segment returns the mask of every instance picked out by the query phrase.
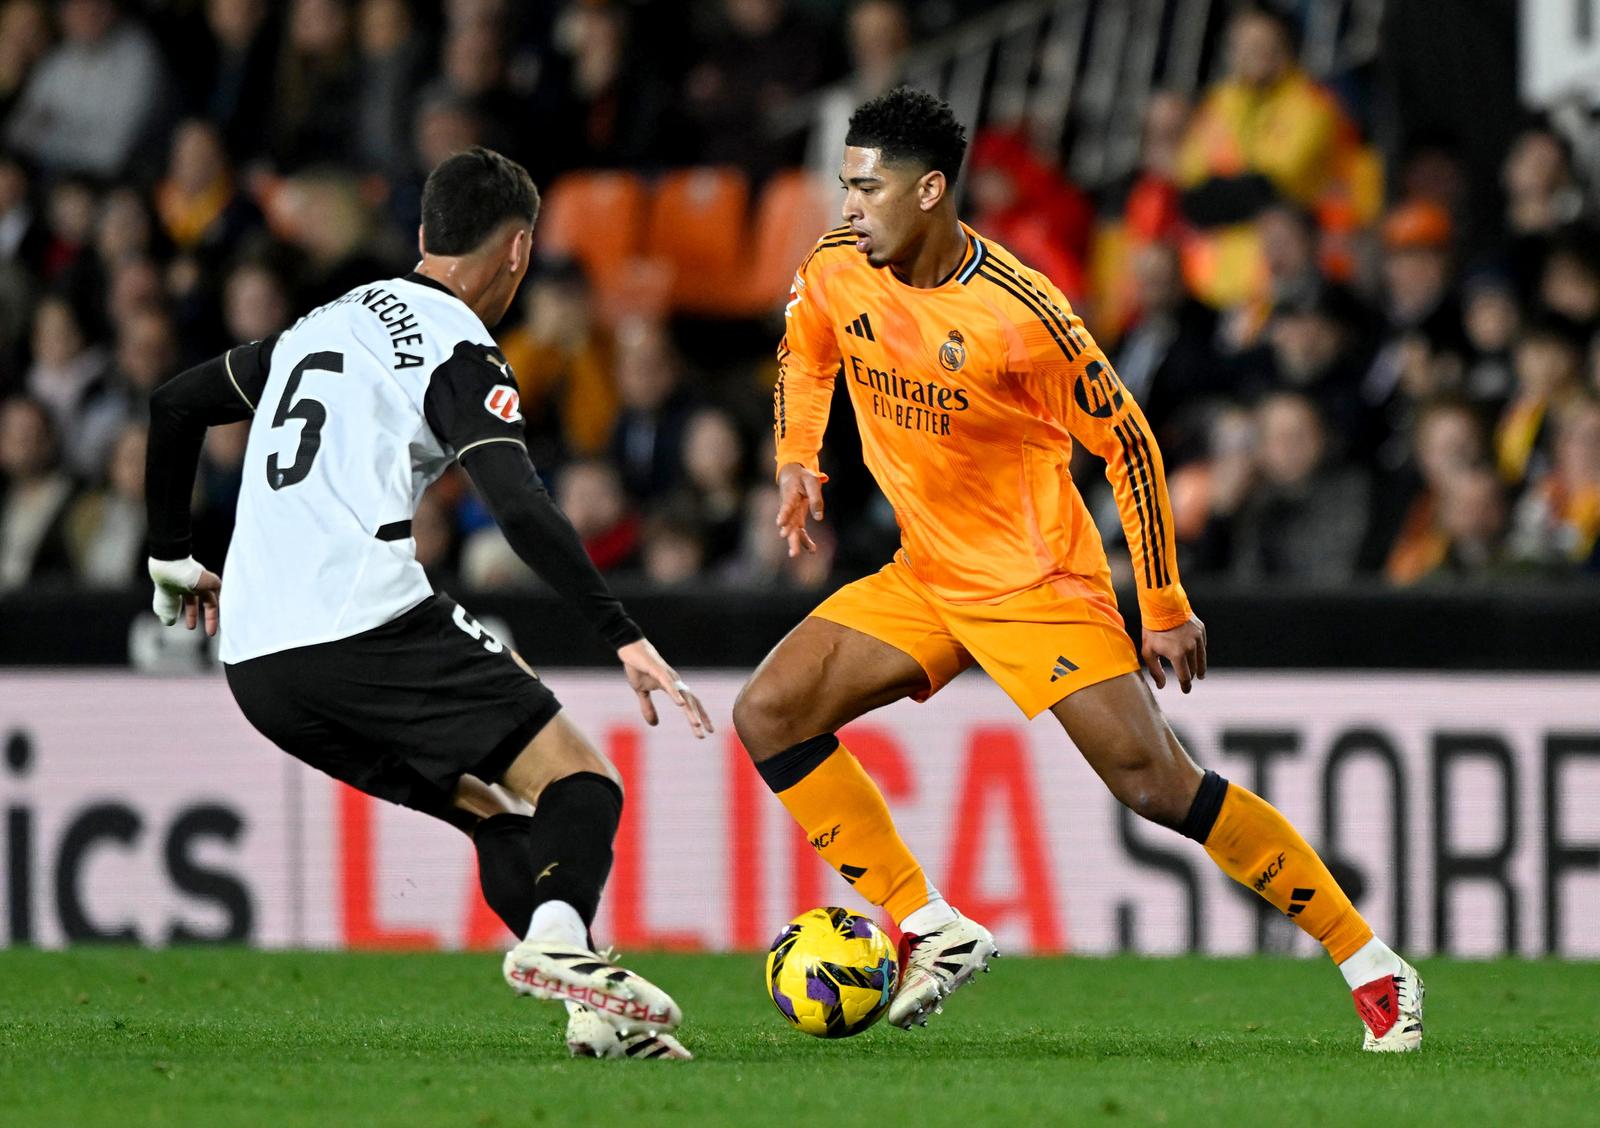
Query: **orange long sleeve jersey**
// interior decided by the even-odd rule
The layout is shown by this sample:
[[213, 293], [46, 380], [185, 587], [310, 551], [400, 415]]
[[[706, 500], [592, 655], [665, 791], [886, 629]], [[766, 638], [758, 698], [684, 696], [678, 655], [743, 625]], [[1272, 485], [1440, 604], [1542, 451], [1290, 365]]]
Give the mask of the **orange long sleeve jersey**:
[[1134, 565], [1143, 623], [1152, 630], [1171, 629], [1192, 614], [1175, 562], [1174, 525], [1159, 451], [1142, 413], [1059, 290], [1002, 248], [966, 227], [967, 255], [953, 276], [935, 288], [915, 288], [900, 281], [890, 269], [870, 267], [845, 227], [825, 234], [797, 272], [788, 306], [775, 395], [777, 464], [796, 462], [815, 472], [836, 377], [845, 377], [860, 427], [865, 462], [895, 510], [902, 534], [902, 558], [915, 576], [943, 598], [959, 602], [988, 602], [1046, 582], [1110, 584], [1104, 546], [1068, 471], [1073, 437], [1105, 461]]

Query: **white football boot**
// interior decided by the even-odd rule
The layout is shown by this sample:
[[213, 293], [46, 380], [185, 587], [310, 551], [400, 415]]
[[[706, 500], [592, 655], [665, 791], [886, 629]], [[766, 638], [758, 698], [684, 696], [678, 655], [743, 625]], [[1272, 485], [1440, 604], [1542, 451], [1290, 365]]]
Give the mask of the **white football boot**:
[[990, 959], [999, 955], [990, 932], [978, 923], [958, 914], [957, 919], [923, 935], [903, 934], [899, 944], [900, 984], [887, 1012], [887, 1022], [905, 1030], [914, 1025], [926, 1026], [931, 1015], [942, 1011], [943, 1000], [971, 980], [979, 970], [987, 971]]
[[570, 1001], [565, 1004], [569, 1017], [564, 1038], [571, 1056], [610, 1059], [659, 1060], [692, 1060], [693, 1054], [670, 1033], [641, 1033], [625, 1036], [589, 1008]]
[[1423, 1036], [1423, 1005], [1426, 987], [1416, 969], [1402, 960], [1402, 970], [1398, 973], [1381, 977], [1356, 988], [1352, 993], [1356, 1009], [1366, 1028], [1362, 1048], [1369, 1052], [1410, 1052], [1420, 1049]]
[[644, 978], [616, 964], [611, 958], [560, 940], [524, 940], [506, 954], [502, 970], [509, 985], [520, 994], [553, 1001], [578, 1003], [591, 1011], [622, 1037], [671, 1031], [682, 1022], [681, 1010], [668, 994]]

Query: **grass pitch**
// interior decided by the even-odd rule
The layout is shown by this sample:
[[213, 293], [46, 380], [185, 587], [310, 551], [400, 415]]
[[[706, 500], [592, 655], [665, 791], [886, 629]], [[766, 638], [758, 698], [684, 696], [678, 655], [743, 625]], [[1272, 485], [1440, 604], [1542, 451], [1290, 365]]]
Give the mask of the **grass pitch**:
[[573, 1061], [564, 1056], [560, 1008], [511, 996], [490, 954], [387, 955], [190, 950], [82, 949], [68, 952], [0, 951], [0, 1125], [98, 1125], [567, 1125], [905, 1125], [1163, 1124], [1426, 1125], [1596, 1123], [1600, 1078], [1600, 964], [1423, 962], [1429, 990], [1428, 1035], [1422, 1054], [1388, 1058], [1358, 1053], [1360, 1027], [1336, 972], [1322, 963], [1285, 960], [1004, 959], [925, 1030], [906, 1033], [881, 1025], [855, 1039], [823, 1043], [787, 1029], [763, 994], [758, 956], [643, 956], [629, 962], [673, 991], [689, 1017], [682, 1035], [700, 1059], [691, 1063]]

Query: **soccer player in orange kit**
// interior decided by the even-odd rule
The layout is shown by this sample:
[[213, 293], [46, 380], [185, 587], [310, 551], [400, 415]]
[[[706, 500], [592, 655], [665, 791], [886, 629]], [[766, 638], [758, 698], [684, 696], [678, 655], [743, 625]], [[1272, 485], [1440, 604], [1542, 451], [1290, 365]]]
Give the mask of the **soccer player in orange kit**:
[[1352, 990], [1368, 1051], [1414, 1050], [1421, 1045], [1423, 985], [1415, 970], [1378, 939], [1312, 848], [1279, 812], [1253, 793], [1195, 765], [1163, 720], [1116, 606], [1105, 551], [1068, 471], [1073, 438], [1104, 459], [1134, 564], [1143, 626], [1142, 666], [1160, 689], [1167, 662], [1185, 693], [1206, 671], [1206, 635], [1177, 578], [1173, 525], [1160, 455], [1143, 415], [1068, 303], [1049, 281], [959, 221], [951, 189], [967, 142], [947, 103], [902, 87], [862, 105], [852, 117], [842, 164], [844, 225], [823, 235], [794, 278], [775, 396], [780, 530], [792, 554], [814, 550], [805, 520], [824, 516], [819, 452], [835, 379], [845, 378], [860, 427], [865, 462], [895, 509], [903, 547], [885, 568], [832, 594], [774, 649], [745, 686], [734, 708], [734, 723], [759, 772], [827, 861], [868, 900], [885, 907], [901, 928], [901, 983], [887, 1017], [900, 1028], [922, 1023], [996, 954], [991, 933], [943, 900], [898, 834], [880, 791], [834, 733], [857, 716], [904, 697], [925, 700], [972, 663], [982, 666], [1030, 719], [1048, 709], [1115, 796], [1137, 814], [1200, 842], [1225, 873], [1252, 888], [1325, 946]]

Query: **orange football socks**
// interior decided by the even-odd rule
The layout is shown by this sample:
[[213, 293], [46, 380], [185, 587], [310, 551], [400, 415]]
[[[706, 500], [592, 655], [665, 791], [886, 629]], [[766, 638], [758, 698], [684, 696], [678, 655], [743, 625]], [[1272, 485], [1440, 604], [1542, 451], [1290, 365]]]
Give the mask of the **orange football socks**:
[[1280, 812], [1250, 791], [1207, 771], [1191, 812], [1179, 831], [1202, 842], [1213, 861], [1232, 878], [1251, 888], [1323, 945], [1335, 963], [1342, 963], [1373, 939], [1373, 932], [1317, 854]]
[[885, 907], [895, 921], [901, 922], [938, 895], [928, 884], [922, 868], [897, 832], [883, 795], [855, 757], [829, 733], [805, 742], [757, 766], [764, 779], [801, 827], [817, 852], [869, 902]]

